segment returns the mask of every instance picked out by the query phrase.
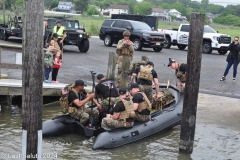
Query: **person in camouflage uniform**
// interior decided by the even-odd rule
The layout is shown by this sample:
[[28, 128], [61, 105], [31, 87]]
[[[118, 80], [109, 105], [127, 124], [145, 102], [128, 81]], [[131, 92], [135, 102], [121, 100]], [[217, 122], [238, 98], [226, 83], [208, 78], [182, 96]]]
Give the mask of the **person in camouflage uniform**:
[[144, 122], [149, 121], [150, 117], [150, 113], [152, 106], [150, 102], [145, 93], [140, 91], [139, 89], [139, 85], [136, 83], [131, 83], [129, 87], [129, 90], [132, 96], [133, 105], [135, 113], [135, 117], [134, 119], [138, 121], [142, 121]]
[[91, 108], [85, 108], [85, 104], [94, 97], [95, 93], [87, 94], [86, 93], [86, 97], [82, 97], [81, 93], [80, 95], [79, 93], [83, 90], [85, 85], [83, 80], [79, 80], [75, 81], [75, 86], [73, 90], [69, 92], [68, 101], [68, 102], [71, 107], [69, 107], [69, 115], [74, 118], [77, 119], [79, 119], [81, 124], [86, 125], [89, 119], [89, 117], [92, 113], [92, 116], [94, 121], [94, 125], [96, 125], [98, 122], [98, 118], [99, 114], [98, 110], [93, 109], [91, 113]]
[[53, 46], [52, 46], [49, 44], [47, 48], [47, 50], [44, 54], [44, 68], [45, 78], [44, 82], [47, 83], [51, 83], [51, 81], [49, 79], [49, 75], [51, 71], [52, 67], [53, 66], [54, 62], [53, 58], [54, 54]]
[[95, 90], [98, 97], [96, 98], [100, 98], [102, 100], [99, 104], [97, 100], [95, 103], [97, 106], [99, 111], [100, 111], [106, 114], [107, 113], [109, 113], [109, 110], [115, 103], [119, 98], [118, 97], [119, 95], [114, 83], [110, 80], [106, 79], [103, 74], [98, 74], [100, 75], [97, 75], [98, 84], [96, 85]]
[[180, 63], [180, 64], [175, 61], [174, 59], [170, 58], [169, 57], [169, 62], [168, 67], [172, 67], [170, 68], [175, 69], [175, 74], [177, 78], [177, 84], [176, 84], [178, 88], [178, 89], [180, 92], [184, 92], [186, 79], [187, 66], [188, 65], [184, 63]]
[[[156, 93], [156, 95], [158, 95], [159, 89], [159, 84], [158, 77], [156, 71], [152, 68], [154, 68], [154, 66], [153, 62], [150, 61], [149, 60], [145, 66], [140, 66], [137, 68], [136, 69], [132, 75], [132, 77], [131, 81], [134, 82], [135, 82], [135, 79], [137, 79], [136, 82], [139, 86], [140, 91], [145, 93], [152, 105], [153, 101], [153, 90], [152, 84], [153, 82], [155, 87]], [[157, 96], [154, 97], [155, 98], [157, 99]]]
[[[133, 57], [134, 47], [133, 42], [129, 39], [130, 35], [130, 32], [128, 31], [124, 31], [123, 34], [124, 38], [118, 42], [116, 51], [117, 55], [117, 59], [116, 62], [118, 70], [117, 73], [117, 87], [121, 87], [120, 86], [121, 79], [120, 79], [122, 71], [122, 60], [124, 56], [125, 56], [129, 58], [129, 63], [131, 62]], [[130, 67], [130, 64], [129, 65]]]
[[133, 126], [134, 124], [133, 116], [134, 117], [135, 117], [135, 113], [133, 109], [133, 103], [131, 99], [129, 98], [127, 98], [126, 91], [127, 93], [127, 89], [123, 87], [120, 87], [119, 90], [119, 100], [114, 106], [113, 111], [114, 115], [108, 114], [105, 116], [107, 117], [102, 119], [101, 127], [107, 130], [117, 128], [128, 128]]

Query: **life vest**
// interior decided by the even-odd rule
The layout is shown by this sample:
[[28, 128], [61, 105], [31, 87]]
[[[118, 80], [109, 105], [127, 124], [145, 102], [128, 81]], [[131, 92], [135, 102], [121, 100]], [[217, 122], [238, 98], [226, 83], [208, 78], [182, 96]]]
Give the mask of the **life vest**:
[[175, 73], [177, 78], [183, 83], [187, 82], [186, 81], [186, 74], [183, 74], [180, 70], [180, 66], [184, 63], [180, 63], [178, 67], [178, 70], [177, 68]]
[[[60, 104], [60, 108], [62, 113], [64, 114], [69, 113], [69, 114], [77, 111], [77, 108], [72, 106], [73, 102], [69, 103], [68, 99], [70, 91], [73, 91], [76, 95], [78, 98], [79, 96], [75, 88], [75, 84], [68, 84], [70, 85], [66, 85], [62, 90], [60, 100], [59, 98]], [[84, 89], [83, 91], [80, 92], [80, 96], [84, 97], [82, 98], [84, 99], [86, 98], [86, 94], [87, 94]]]
[[57, 33], [58, 34], [58, 38], [61, 38], [59, 39], [63, 38], [63, 34], [64, 30], [65, 30], [67, 29], [63, 26], [60, 26], [59, 30], [57, 32], [57, 26], [54, 26], [53, 33]]
[[120, 99], [119, 102], [122, 101], [124, 105], [125, 109], [125, 111], [121, 112], [120, 111], [119, 120], [124, 120], [122, 121], [126, 122], [126, 119], [129, 118], [134, 118], [135, 116], [135, 112], [133, 106], [133, 101], [131, 99], [128, 101], [124, 99]]
[[152, 68], [148, 66], [140, 66], [140, 72], [138, 74], [137, 78], [140, 79], [149, 80], [153, 80], [153, 76], [151, 71], [152, 71], [153, 68]]
[[139, 104], [137, 111], [140, 112], [145, 109], [149, 109], [147, 110], [151, 111], [152, 107], [151, 103], [144, 92], [137, 92], [139, 93], [144, 97], [144, 101], [140, 103]]
[[47, 67], [52, 67], [54, 63], [53, 58], [53, 53], [52, 52], [47, 50], [45, 54], [44, 55], [44, 65]]

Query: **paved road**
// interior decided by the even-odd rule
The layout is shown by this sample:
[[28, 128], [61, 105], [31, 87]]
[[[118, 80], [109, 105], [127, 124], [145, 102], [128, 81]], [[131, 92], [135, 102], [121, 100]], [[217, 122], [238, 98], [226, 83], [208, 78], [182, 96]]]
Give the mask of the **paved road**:
[[[90, 50], [86, 53], [79, 53], [77, 47], [73, 46], [65, 46], [64, 50], [63, 61], [63, 65], [59, 72], [58, 79], [60, 82], [67, 83], [72, 82], [76, 79], [82, 79], [86, 80], [90, 85], [91, 83], [90, 69], [94, 71], [98, 74], [99, 73], [107, 74], [108, 52], [115, 52], [116, 44], [111, 47], [106, 47], [103, 45], [103, 41], [100, 41], [99, 38], [93, 37], [90, 40]], [[220, 55], [215, 51], [211, 54], [202, 54], [202, 65], [201, 69], [200, 90], [202, 92], [209, 92], [213, 94], [225, 93], [226, 96], [235, 97], [235, 96], [240, 97], [240, 77], [238, 73], [237, 77], [237, 83], [235, 84], [232, 83], [232, 68], [230, 71], [225, 82], [221, 82], [219, 81], [223, 73], [226, 66], [226, 55]], [[160, 52], [155, 52], [151, 49], [143, 49], [143, 51], [134, 51], [134, 60], [140, 60], [143, 55], [147, 56], [150, 60], [154, 62], [159, 78], [160, 82], [165, 83], [170, 79], [173, 86], [176, 82], [176, 79], [173, 73], [172, 69], [166, 67], [169, 57], [174, 58], [180, 62], [187, 62], [187, 50], [182, 51], [175, 48], [169, 49], [164, 49]], [[21, 78], [21, 72], [18, 70], [6, 70], [2, 69], [2, 72], [8, 74], [10, 78]], [[17, 39], [11, 39], [8, 41], [0, 41], [0, 43], [15, 44], [21, 45], [21, 40]], [[4, 62], [4, 57], [7, 62], [12, 56], [5, 51], [2, 51], [3, 55], [2, 62]]]

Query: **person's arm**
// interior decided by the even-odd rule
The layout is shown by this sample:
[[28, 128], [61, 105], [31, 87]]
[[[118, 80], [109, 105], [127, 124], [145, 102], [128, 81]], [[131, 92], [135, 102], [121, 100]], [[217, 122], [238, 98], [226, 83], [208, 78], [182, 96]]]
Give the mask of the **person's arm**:
[[132, 52], [133, 55], [134, 50], [134, 46], [132, 41], [128, 42], [130, 43], [129, 47], [129, 51]]
[[114, 112], [114, 114], [113, 115], [109, 114], [106, 115], [107, 118], [111, 118], [117, 120], [119, 118], [120, 114], [120, 112]]
[[157, 96], [159, 92], [159, 83], [158, 78], [154, 78], [153, 81], [154, 81], [156, 93], [155, 96], [156, 100], [158, 97]]
[[134, 103], [133, 106], [134, 111], [136, 111], [138, 108], [139, 104], [138, 103]]
[[118, 44], [117, 45], [117, 50], [119, 50], [123, 48], [124, 46], [124, 40], [119, 40]]
[[97, 99], [93, 98], [93, 101], [96, 105], [99, 111], [102, 110], [102, 106], [98, 103]]
[[75, 99], [73, 102], [74, 104], [80, 108], [81, 107], [94, 97], [94, 93], [91, 93], [90, 95], [89, 93], [85, 99], [80, 101], [79, 99]]

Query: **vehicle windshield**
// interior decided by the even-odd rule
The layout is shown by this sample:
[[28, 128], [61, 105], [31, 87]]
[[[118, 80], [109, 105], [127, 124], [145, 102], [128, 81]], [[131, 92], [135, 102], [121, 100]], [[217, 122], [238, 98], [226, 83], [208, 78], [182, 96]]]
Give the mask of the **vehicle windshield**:
[[204, 32], [207, 33], [217, 33], [214, 29], [208, 26], [204, 26]]
[[[66, 29], [79, 29], [79, 25], [78, 21], [73, 21], [63, 20], [65, 21], [61, 20], [61, 25], [66, 27]], [[48, 27], [50, 28], [54, 28], [55, 24], [56, 26], [56, 21], [54, 20], [50, 20], [52, 21], [48, 22]]]
[[134, 29], [139, 30], [147, 30], [151, 31], [152, 30], [149, 25], [145, 24], [147, 23], [133, 22], [132, 24]]

